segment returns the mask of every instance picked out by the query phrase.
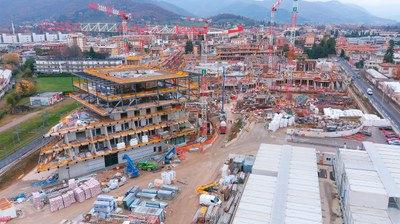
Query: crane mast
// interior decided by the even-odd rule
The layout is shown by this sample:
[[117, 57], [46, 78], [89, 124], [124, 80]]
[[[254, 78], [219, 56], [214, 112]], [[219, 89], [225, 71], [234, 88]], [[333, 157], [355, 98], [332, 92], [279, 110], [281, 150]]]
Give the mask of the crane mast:
[[280, 5], [280, 4], [282, 0], [278, 0], [278, 1], [274, 3], [274, 4], [271, 8], [270, 26], [270, 31], [269, 48], [269, 60], [268, 62], [269, 70], [272, 70], [273, 68], [273, 57], [274, 39], [274, 35], [275, 17], [275, 13]]

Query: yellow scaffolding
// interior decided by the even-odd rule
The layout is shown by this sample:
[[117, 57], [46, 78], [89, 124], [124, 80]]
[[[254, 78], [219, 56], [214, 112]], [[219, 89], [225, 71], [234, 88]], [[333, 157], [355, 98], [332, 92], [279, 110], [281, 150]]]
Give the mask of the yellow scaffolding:
[[180, 87], [173, 87], [158, 89], [160, 90], [143, 91], [135, 93], [130, 93], [114, 95], [108, 96], [102, 93], [92, 90], [87, 87], [85, 87], [86, 84], [79, 83], [74, 81], [73, 85], [78, 88], [84, 91], [92, 94], [104, 100], [115, 100], [126, 99], [130, 99], [134, 97], [141, 97], [166, 93], [175, 92], [179, 90], [183, 91], [189, 89], [189, 88], [193, 89], [198, 88], [198, 84], [194, 83], [190, 84], [188, 88], [188, 86]]
[[[95, 154], [91, 156], [83, 158], [79, 158], [74, 160], [70, 159], [60, 162], [56, 164], [48, 164], [52, 162], [52, 161], [40, 164], [38, 167], [37, 171], [41, 172], [44, 171], [51, 169], [59, 168], [60, 167], [69, 165], [95, 158], [111, 154], [118, 152], [129, 150], [141, 147], [147, 145], [156, 143], [166, 140], [160, 137], [159, 137], [153, 139], [148, 142], [144, 143], [139, 143], [138, 145], [132, 146], [128, 146], [124, 148], [111, 150], [108, 152], [101, 154]], [[166, 139], [171, 139], [171, 138], [183, 136], [194, 132], [194, 129], [189, 129], [191, 130], [186, 130], [179, 132], [175, 135]]]
[[164, 115], [173, 112], [182, 110], [182, 105], [163, 110], [148, 114], [142, 115], [138, 115], [130, 118], [118, 119], [119, 120], [106, 119], [102, 121], [96, 122], [91, 123], [85, 126], [81, 126], [71, 127], [56, 131], [49, 132], [50, 137], [51, 136], [56, 136], [68, 133], [70, 132], [81, 131], [94, 128], [99, 128], [103, 126], [112, 125], [120, 123], [130, 122], [145, 118], [150, 118], [155, 116]]
[[[180, 78], [184, 78], [189, 76], [189, 73], [181, 71], [172, 70], [144, 65], [122, 65], [118, 67], [109, 68], [91, 69], [85, 69], [84, 72], [103, 79], [108, 80], [112, 82], [122, 84], [137, 83], [162, 80]], [[160, 75], [155, 75], [147, 76], [143, 75], [142, 77], [122, 78], [111, 76], [108, 74], [111, 72], [122, 72], [128, 70], [136, 70], [134, 69], [141, 70], [139, 69], [155, 70], [160, 72]]]
[[61, 139], [60, 141], [53, 144], [48, 144], [41, 150], [41, 154], [49, 154], [55, 152], [59, 152], [63, 150], [67, 150], [76, 147], [88, 145], [92, 143], [95, 143], [103, 141], [110, 140], [116, 138], [124, 137], [130, 135], [153, 130], [162, 128], [170, 126], [188, 122], [188, 118], [184, 118], [182, 119], [176, 120], [173, 122], [161, 122], [160, 124], [152, 125], [140, 128], [123, 131], [110, 134], [107, 136], [99, 136], [92, 139], [86, 139], [79, 141], [74, 142], [67, 145], [63, 144]]

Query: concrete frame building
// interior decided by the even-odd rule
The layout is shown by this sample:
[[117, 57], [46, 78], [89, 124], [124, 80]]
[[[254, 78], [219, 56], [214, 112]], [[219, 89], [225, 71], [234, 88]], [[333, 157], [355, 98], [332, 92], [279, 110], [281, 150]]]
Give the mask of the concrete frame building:
[[198, 98], [199, 79], [194, 75], [184, 72], [179, 72], [140, 66], [128, 66], [100, 69], [87, 69], [83, 72], [75, 73], [78, 78], [73, 84], [74, 88], [80, 92], [70, 95], [74, 99], [84, 105], [84, 109], [77, 110], [66, 117], [48, 133], [46, 137], [57, 137], [55, 140], [41, 149], [38, 171], [43, 171], [58, 168], [60, 178], [68, 178], [82, 175], [124, 162], [123, 155], [128, 154], [135, 162], [164, 152], [169, 144], [178, 145], [186, 143], [188, 135], [194, 133], [194, 128], [188, 120], [188, 114], [185, 110], [185, 102], [191, 99]]
[[244, 191], [234, 215], [232, 224], [238, 224], [249, 223], [253, 224], [264, 223], [273, 223], [322, 224], [322, 215], [317, 165], [316, 150], [312, 148], [297, 147], [286, 145], [261, 144], [251, 173], [246, 183]]
[[400, 223], [400, 175], [400, 164], [397, 162], [400, 155], [399, 147], [397, 146], [367, 142], [363, 142], [364, 151], [359, 151], [343, 149], [338, 149], [334, 163], [334, 170], [339, 196], [341, 200], [341, 207], [345, 224], [363, 224], [382, 223], [389, 224]]
[[52, 58], [46, 58], [42, 59], [35, 59], [35, 68], [36, 72], [45, 73], [61, 73], [66, 72], [70, 73], [77, 72], [81, 72], [85, 69], [93, 68], [97, 68], [114, 67], [122, 65], [123, 63], [122, 59], [74, 59]]

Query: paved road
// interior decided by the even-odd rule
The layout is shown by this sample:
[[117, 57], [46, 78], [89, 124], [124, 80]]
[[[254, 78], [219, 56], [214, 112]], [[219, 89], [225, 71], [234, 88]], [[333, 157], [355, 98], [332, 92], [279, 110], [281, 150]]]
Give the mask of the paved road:
[[[342, 66], [346, 73], [352, 75], [354, 84], [359, 90], [362, 93], [368, 98], [371, 103], [380, 114], [391, 122], [393, 127], [399, 132], [400, 130], [400, 111], [392, 105], [385, 101], [381, 93], [368, 83], [365, 79], [355, 77], [358, 75], [348, 63], [348, 62], [344, 60], [340, 60], [339, 62]], [[373, 89], [373, 95], [367, 95], [366, 93], [368, 88]]]

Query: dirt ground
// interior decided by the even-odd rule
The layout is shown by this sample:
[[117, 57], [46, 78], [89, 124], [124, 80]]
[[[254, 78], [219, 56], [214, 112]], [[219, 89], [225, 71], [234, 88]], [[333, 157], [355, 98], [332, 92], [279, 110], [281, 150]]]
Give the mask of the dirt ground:
[[[193, 217], [198, 208], [198, 196], [195, 191], [196, 187], [215, 181], [219, 174], [219, 170], [230, 154], [256, 154], [261, 143], [284, 144], [298, 145], [286, 142], [286, 138], [285, 129], [272, 133], [265, 129], [263, 123], [255, 123], [251, 128], [243, 132], [239, 139], [228, 147], [224, 147], [228, 136], [226, 135], [220, 135], [212, 146], [204, 153], [197, 152], [193, 153], [186, 153], [186, 160], [183, 161], [174, 168], [177, 174], [177, 179], [188, 184], [176, 183], [182, 190], [175, 199], [169, 202], [169, 206], [166, 210], [166, 224], [172, 224], [191, 223]], [[22, 212], [22, 216], [9, 222], [12, 223], [46, 223], [50, 224], [59, 222], [66, 219], [73, 220], [81, 214], [89, 211], [92, 207], [95, 198], [93, 198], [81, 203], [76, 203], [69, 207], [61, 210], [57, 212], [51, 213], [48, 205], [40, 210], [35, 209], [31, 202], [26, 202], [17, 206]], [[161, 179], [160, 172], [142, 172], [140, 176], [134, 179], [129, 179], [125, 185], [117, 189], [112, 191], [108, 194], [116, 197], [124, 195], [129, 188], [133, 185], [137, 185], [145, 187], [156, 178]], [[0, 197], [10, 197], [22, 192], [28, 193], [38, 189], [29, 188], [30, 183], [34, 178], [29, 174], [27, 177], [0, 192]], [[300, 146], [305, 146], [314, 147], [320, 151], [325, 151], [334, 152], [335, 148], [323, 147], [316, 147], [312, 145], [301, 144]], [[104, 176], [104, 172], [98, 176]], [[44, 178], [41, 174], [39, 179]], [[115, 173], [119, 171], [112, 171]]]

